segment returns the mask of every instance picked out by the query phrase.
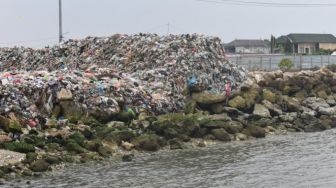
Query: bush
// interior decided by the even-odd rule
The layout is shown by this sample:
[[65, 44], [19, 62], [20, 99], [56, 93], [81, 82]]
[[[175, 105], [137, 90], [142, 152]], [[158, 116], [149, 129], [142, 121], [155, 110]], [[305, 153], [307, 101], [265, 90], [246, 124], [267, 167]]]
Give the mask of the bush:
[[278, 66], [282, 71], [287, 71], [291, 69], [294, 65], [294, 64], [290, 59], [286, 58], [282, 59]]

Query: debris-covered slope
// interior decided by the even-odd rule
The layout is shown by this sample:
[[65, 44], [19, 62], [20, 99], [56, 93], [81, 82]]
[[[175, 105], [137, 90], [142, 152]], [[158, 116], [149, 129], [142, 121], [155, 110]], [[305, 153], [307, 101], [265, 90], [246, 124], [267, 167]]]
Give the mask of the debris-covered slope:
[[[0, 58], [2, 73], [1, 79], [3, 88], [1, 91], [3, 107], [2, 112], [9, 112], [14, 110], [14, 105], [17, 111], [24, 111], [28, 114], [33, 113], [26, 106], [38, 106], [38, 113], [51, 112], [60, 102], [56, 95], [63, 88], [71, 92], [74, 102], [87, 114], [104, 111], [111, 115], [127, 107], [133, 108], [136, 112], [145, 111], [156, 114], [179, 111], [183, 109], [185, 97], [182, 92], [186, 87], [186, 80], [191, 76], [196, 78], [198, 83], [204, 84], [206, 89], [216, 93], [223, 93], [225, 89], [225, 80], [230, 79], [234, 88], [245, 78], [245, 71], [227, 61], [219, 39], [200, 35], [179, 35], [159, 36], [154, 34], [122, 35], [118, 34], [111, 37], [101, 38], [88, 38], [81, 40], [69, 40], [61, 45], [37, 50], [26, 48], [0, 48]], [[28, 99], [16, 105], [11, 104], [23, 99]], [[11, 95], [9, 99], [6, 93]]]

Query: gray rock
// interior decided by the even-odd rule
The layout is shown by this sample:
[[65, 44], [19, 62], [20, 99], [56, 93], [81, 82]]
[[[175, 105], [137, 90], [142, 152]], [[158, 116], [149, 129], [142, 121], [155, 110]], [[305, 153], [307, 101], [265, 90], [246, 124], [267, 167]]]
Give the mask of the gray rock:
[[335, 115], [336, 113], [336, 107], [330, 107], [328, 108], [320, 107], [317, 109], [320, 114], [325, 115]]
[[274, 104], [266, 100], [263, 100], [262, 103], [270, 112], [276, 116], [279, 115], [283, 114], [282, 110], [281, 110], [280, 106], [279, 106], [276, 104]]
[[317, 112], [309, 108], [302, 106], [302, 109], [303, 111], [301, 115], [304, 116], [308, 116], [315, 117], [317, 114]]
[[271, 118], [271, 116], [269, 110], [264, 106], [260, 104], [255, 104], [253, 114], [254, 115], [267, 118]]
[[227, 107], [222, 108], [224, 109], [224, 112], [227, 112], [229, 114], [241, 115], [245, 115], [246, 114], [241, 111], [235, 108]]
[[25, 154], [12, 151], [6, 150], [0, 150], [0, 166], [12, 165], [22, 161], [26, 158]]
[[245, 134], [241, 133], [236, 133], [235, 136], [235, 140], [239, 141], [242, 140], [247, 140], [247, 136]]
[[298, 115], [298, 113], [296, 112], [290, 112], [292, 113], [287, 113], [279, 116], [280, 120], [284, 121], [285, 122], [293, 122], [297, 119]]
[[316, 111], [319, 109], [317, 108], [329, 108], [330, 106], [324, 99], [315, 97], [308, 97], [310, 98], [306, 98], [303, 102], [304, 105]]
[[211, 133], [217, 140], [224, 141], [231, 141], [231, 137], [230, 136], [225, 130], [226, 129], [213, 129], [212, 131], [211, 129]]

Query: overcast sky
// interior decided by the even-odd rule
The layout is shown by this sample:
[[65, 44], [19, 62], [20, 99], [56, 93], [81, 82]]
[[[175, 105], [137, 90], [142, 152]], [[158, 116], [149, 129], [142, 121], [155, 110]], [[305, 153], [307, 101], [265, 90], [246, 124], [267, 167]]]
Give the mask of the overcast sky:
[[[208, 35], [219, 36], [225, 43], [237, 38], [244, 39], [252, 39], [269, 38], [271, 34], [277, 36], [290, 33], [329, 33], [336, 34], [336, 26], [335, 22], [336, 12], [336, 7], [310, 8], [295, 8], [257, 7], [233, 5], [205, 2], [194, 0], [63, 0], [63, 29], [66, 39], [73, 38], [83, 38], [87, 36], [107, 36], [117, 33], [124, 33], [129, 34], [141, 32], [149, 32], [164, 35], [168, 32], [168, 22], [170, 26], [170, 33], [176, 34], [183, 33], [200, 33]], [[0, 0], [0, 46], [6, 46], [21, 45], [35, 47], [41, 47], [50, 44], [56, 44], [58, 35], [58, 0]], [[332, 0], [263, 0], [263, 2], [298, 3], [336, 3]]]

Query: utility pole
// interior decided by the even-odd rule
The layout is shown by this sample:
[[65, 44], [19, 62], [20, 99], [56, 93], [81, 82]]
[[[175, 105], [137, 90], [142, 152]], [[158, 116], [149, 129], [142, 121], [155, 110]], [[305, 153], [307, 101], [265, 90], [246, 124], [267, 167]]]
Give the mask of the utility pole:
[[61, 43], [63, 39], [62, 24], [62, 0], [59, 0], [59, 43]]

